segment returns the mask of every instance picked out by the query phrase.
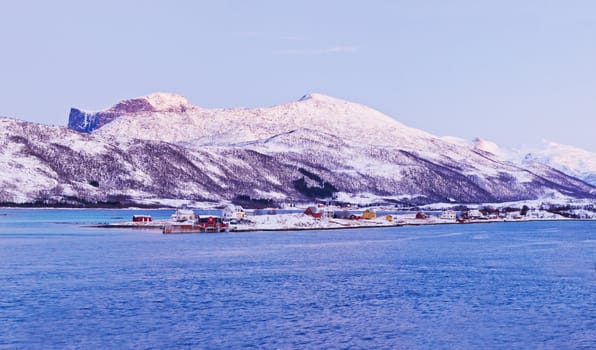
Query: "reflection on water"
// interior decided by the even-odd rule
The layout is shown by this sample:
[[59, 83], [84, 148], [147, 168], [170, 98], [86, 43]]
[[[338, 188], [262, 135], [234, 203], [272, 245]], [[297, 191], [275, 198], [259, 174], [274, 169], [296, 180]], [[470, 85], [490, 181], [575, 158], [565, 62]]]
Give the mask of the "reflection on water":
[[[241, 348], [587, 348], [596, 348], [596, 222], [542, 222], [289, 232], [258, 232], [219, 234], [162, 235], [158, 231], [112, 230], [82, 227], [77, 223], [109, 222], [114, 217], [130, 217], [133, 211], [88, 210], [72, 211], [48, 210], [0, 210], [0, 348]], [[168, 217], [172, 211], [154, 212], [153, 217]]]

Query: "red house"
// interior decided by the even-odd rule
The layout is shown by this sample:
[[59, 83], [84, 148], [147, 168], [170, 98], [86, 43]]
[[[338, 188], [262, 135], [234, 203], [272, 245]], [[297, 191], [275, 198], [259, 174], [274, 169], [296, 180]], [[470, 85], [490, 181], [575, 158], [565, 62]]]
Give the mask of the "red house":
[[197, 220], [196, 224], [201, 230], [206, 231], [211, 231], [220, 232], [225, 231], [228, 226], [220, 217], [206, 216], [199, 216], [198, 220]]
[[322, 212], [321, 208], [313, 206], [309, 206], [305, 211], [304, 214], [309, 215], [315, 218], [321, 218], [322, 216]]
[[418, 212], [416, 215], [416, 219], [426, 219], [427, 217], [427, 215], [421, 212]]
[[133, 215], [132, 220], [134, 222], [150, 222], [152, 221], [152, 217], [149, 215]]

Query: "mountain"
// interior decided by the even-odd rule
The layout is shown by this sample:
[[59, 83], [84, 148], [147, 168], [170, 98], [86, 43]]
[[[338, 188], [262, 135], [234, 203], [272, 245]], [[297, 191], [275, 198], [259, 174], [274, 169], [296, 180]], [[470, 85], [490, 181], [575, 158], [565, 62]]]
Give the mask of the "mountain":
[[98, 112], [91, 112], [82, 110], [72, 107], [69, 115], [68, 128], [82, 132], [90, 132], [106, 124], [123, 115], [134, 115], [144, 113], [183, 113], [188, 109], [193, 108], [184, 97], [175, 94], [167, 93], [159, 93], [137, 98], [122, 101], [110, 108], [106, 110]]
[[[558, 170], [564, 173], [578, 178], [596, 187], [596, 153], [572, 146], [559, 144], [554, 142], [546, 142], [543, 148], [531, 151], [514, 149], [505, 149], [493, 142], [479, 138], [475, 138], [470, 144], [474, 149], [490, 153], [504, 160], [520, 164], [525, 167], [530, 167], [536, 164], [544, 165]], [[447, 138], [462, 144], [466, 144], [466, 140], [459, 140], [455, 138]]]
[[471, 145], [473, 149], [493, 154], [501, 159], [504, 159], [514, 161], [513, 154], [511, 150], [505, 150], [495, 143], [491, 141], [483, 139], [479, 137], [475, 137], [472, 141]]
[[[110, 109], [89, 114], [71, 113], [69, 123], [71, 129], [79, 131], [120, 137], [173, 142], [184, 142], [200, 146], [209, 145], [226, 145], [259, 140], [303, 128], [323, 131], [358, 144], [372, 144], [392, 146], [398, 143], [408, 145], [421, 140], [430, 140], [433, 136], [420, 130], [410, 128], [379, 112], [359, 104], [349, 102], [319, 94], [310, 94], [303, 96], [300, 100], [267, 108], [252, 108], [205, 109], [189, 105], [183, 97], [170, 94], [157, 93], [141, 98], [122, 101]], [[138, 102], [144, 99], [167, 101], [164, 105], [171, 106], [170, 101], [181, 102], [177, 109], [167, 108], [141, 108], [124, 110], [119, 106], [126, 105], [148, 106], [151, 102]]]
[[6, 118], [0, 118], [0, 166], [7, 171], [0, 175], [0, 202], [74, 202], [165, 203], [177, 199], [200, 201], [251, 201], [263, 204], [288, 201], [310, 201], [316, 198], [334, 198], [347, 201], [390, 201], [414, 204], [444, 201], [471, 202], [495, 202], [552, 197], [594, 198], [596, 191], [594, 187], [547, 166], [532, 165], [526, 167], [502, 160], [489, 152], [408, 127], [372, 108], [319, 94], [308, 94], [297, 101], [266, 108], [207, 109], [191, 105], [182, 96], [160, 93], [123, 101], [104, 111], [88, 112], [72, 108], [69, 119], [69, 129], [24, 122]]
[[540, 163], [559, 170], [563, 172], [581, 179], [590, 184], [596, 187], [596, 153], [592, 152], [572, 146], [549, 142], [544, 149], [526, 154], [523, 160], [524, 164], [536, 163]]

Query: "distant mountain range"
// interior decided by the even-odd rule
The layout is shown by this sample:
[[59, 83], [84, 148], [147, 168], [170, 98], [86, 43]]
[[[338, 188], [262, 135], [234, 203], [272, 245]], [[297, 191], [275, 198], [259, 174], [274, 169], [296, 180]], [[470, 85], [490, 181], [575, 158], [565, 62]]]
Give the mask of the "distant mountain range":
[[131, 205], [142, 203], [168, 204], [181, 199], [193, 201], [230, 201], [267, 205], [289, 202], [335, 199], [348, 202], [391, 202], [407, 204], [420, 204], [434, 202], [496, 202], [545, 198], [596, 198], [596, 188], [543, 162], [513, 163], [486, 149], [440, 137], [406, 126], [372, 108], [319, 94], [307, 94], [297, 101], [266, 108], [206, 109], [191, 105], [180, 95], [161, 93], [122, 101], [107, 110], [92, 112], [72, 108], [67, 128], [31, 123], [0, 117], [0, 166], [5, 169], [0, 176], [0, 202], [80, 203], [85, 205], [98, 202]]
[[559, 144], [554, 142], [545, 142], [545, 147], [531, 152], [518, 150], [504, 149], [492, 142], [477, 138], [472, 143], [473, 147], [477, 149], [492, 153], [502, 159], [526, 165], [530, 165], [536, 163], [549, 166], [567, 174], [578, 178], [596, 187], [596, 153], [572, 146]]
[[563, 172], [579, 178], [596, 187], [596, 153], [590, 152], [576, 147], [549, 142], [547, 147], [537, 152], [527, 153], [524, 157], [523, 162], [527, 164], [535, 162], [541, 163], [550, 166]]

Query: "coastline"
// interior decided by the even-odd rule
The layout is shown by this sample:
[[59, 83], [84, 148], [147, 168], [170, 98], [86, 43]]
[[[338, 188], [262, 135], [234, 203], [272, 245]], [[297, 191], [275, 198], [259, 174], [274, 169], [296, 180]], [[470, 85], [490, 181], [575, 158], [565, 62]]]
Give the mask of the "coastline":
[[[329, 217], [316, 218], [303, 212], [298, 207], [298, 212], [290, 213], [283, 209], [248, 210], [245, 218], [236, 224], [231, 224], [228, 230], [223, 228], [222, 232], [254, 232], [258, 231], [271, 232], [309, 231], [322, 230], [342, 230], [362, 228], [366, 229], [408, 226], [442, 225], [457, 224], [473, 224], [511, 222], [560, 221], [596, 221], [595, 211], [584, 211], [589, 215], [580, 217], [571, 217], [545, 210], [531, 209], [523, 216], [517, 211], [507, 212], [498, 217], [492, 217], [470, 218], [460, 222], [452, 217], [441, 217], [443, 211], [438, 210], [412, 211], [397, 211], [393, 208], [379, 206], [372, 209], [379, 216], [368, 218], [358, 215], [356, 219]], [[29, 210], [42, 212], [59, 211], [65, 210], [62, 214], [69, 222], [85, 227], [113, 229], [126, 229], [151, 231], [162, 233], [167, 226], [173, 227], [173, 231], [166, 234], [191, 233], [201, 233], [198, 227], [193, 227], [188, 222], [183, 224], [169, 218], [172, 208], [158, 208], [146, 209], [137, 207], [119, 208], [55, 208], [49, 207], [27, 208], [4, 208], [0, 210], [14, 211]], [[82, 223], [77, 218], [78, 214], [66, 214], [87, 211], [93, 212], [97, 210], [114, 212], [95, 219], [85, 217]], [[216, 216], [221, 215], [220, 210], [213, 208], [207, 209], [196, 209], [201, 216]], [[130, 217], [139, 214], [143, 216], [152, 216], [154, 220], [147, 222], [132, 222]], [[212, 229], [205, 233], [214, 233]], [[120, 215], [118, 211], [127, 212]], [[33, 212], [31, 217], [37, 217]]]
[[[312, 225], [306, 226], [302, 226], [296, 225], [292, 226], [279, 224], [275, 225], [270, 224], [266, 225], [251, 224], [253, 225], [239, 225], [235, 228], [224, 232], [204, 232], [188, 231], [168, 233], [169, 234], [179, 234], [202, 233], [200, 234], [256, 232], [260, 231], [267, 232], [315, 231], [322, 230], [342, 230], [397, 227], [416, 226], [430, 226], [464, 224], [482, 224], [505, 223], [514, 223], [535, 222], [539, 221], [546, 222], [558, 222], [565, 221], [569, 222], [586, 221], [596, 221], [595, 219], [578, 219], [561, 217], [559, 218], [535, 218], [513, 219], [498, 219], [472, 220], [464, 222], [441, 220], [412, 219], [404, 220], [398, 220], [395, 222], [382, 222], [379, 220], [345, 220], [345, 222], [337, 221], [343, 219], [334, 219], [324, 223], [324, 220], [312, 219]], [[85, 225], [86, 227], [105, 228], [117, 228], [136, 229], [152, 231], [163, 230], [163, 227], [169, 224], [165, 221], [156, 221], [149, 223], [137, 223], [129, 222], [109, 223], [93, 225]], [[262, 215], [262, 217], [280, 217], [286, 215], [297, 215], [295, 214], [279, 214], [277, 215]]]

